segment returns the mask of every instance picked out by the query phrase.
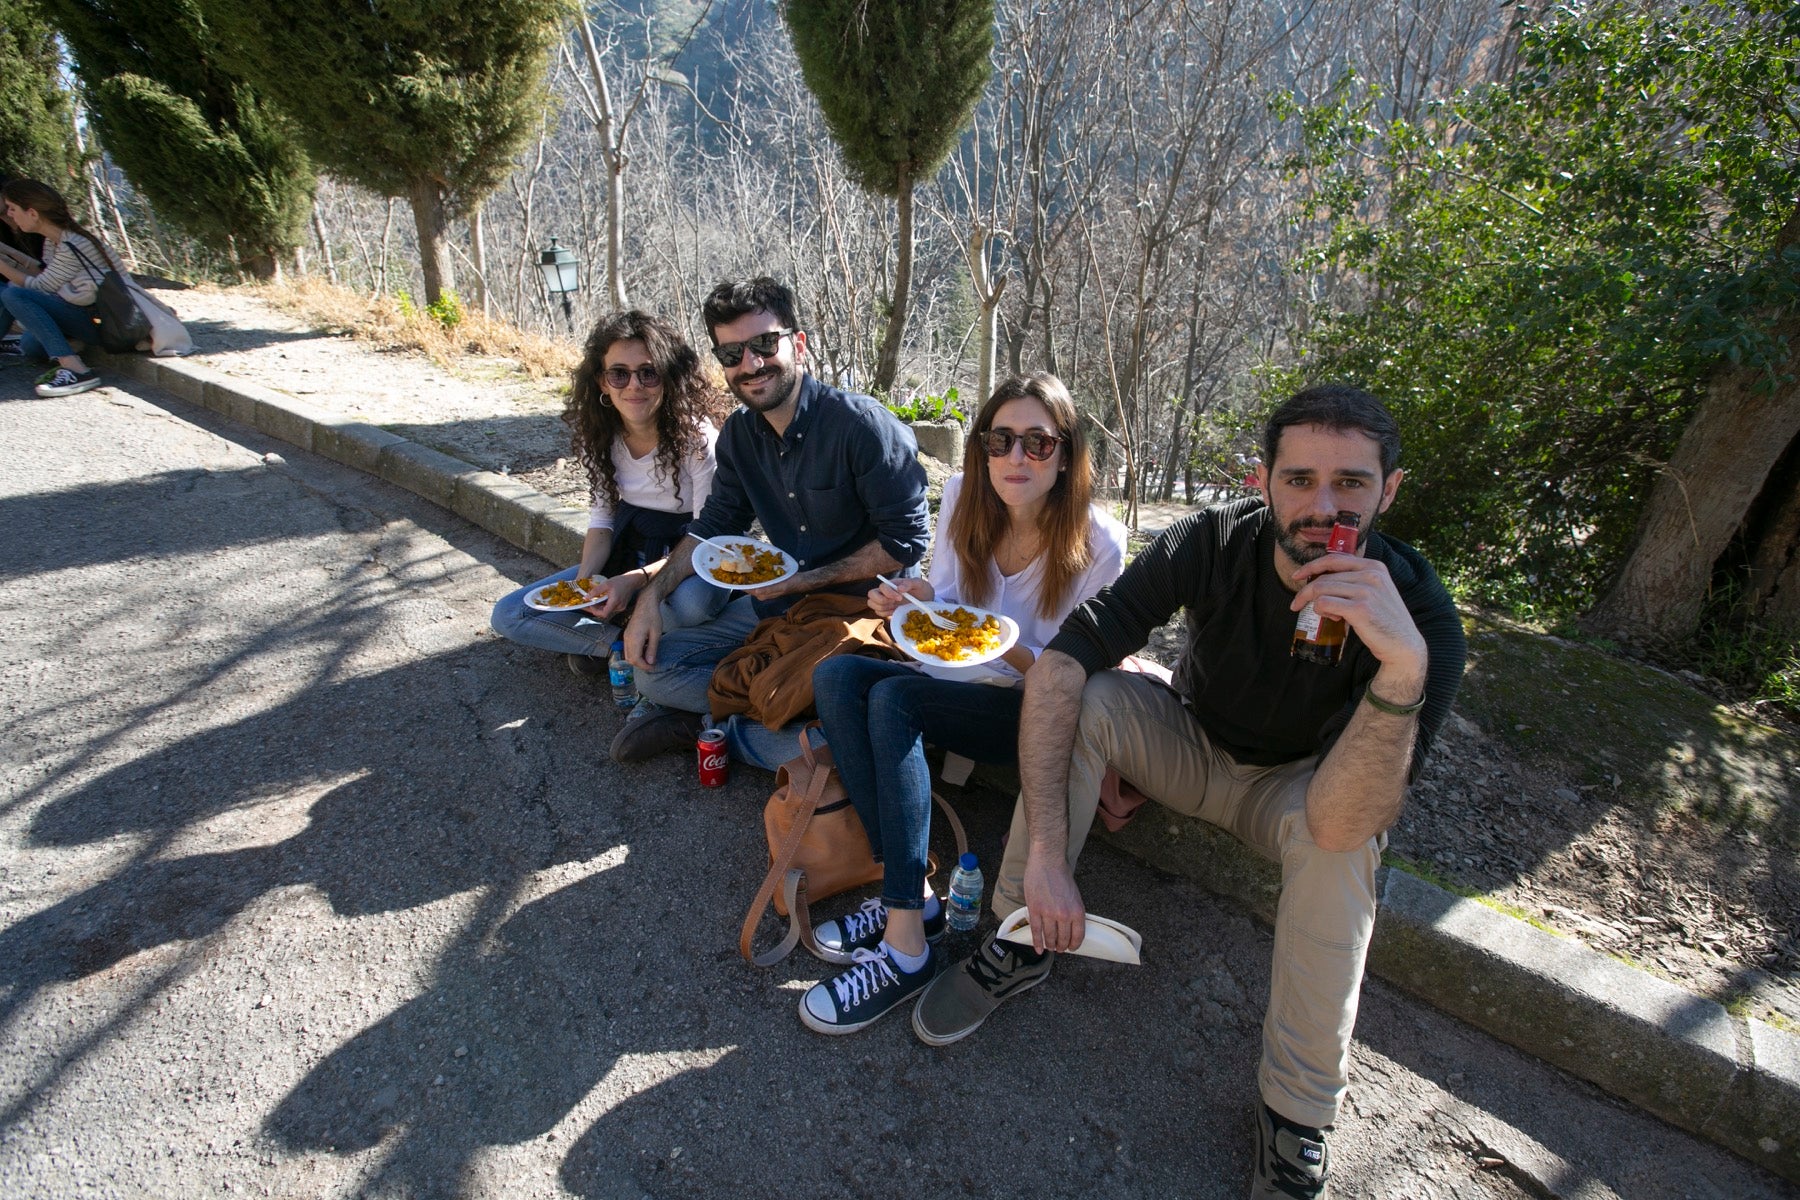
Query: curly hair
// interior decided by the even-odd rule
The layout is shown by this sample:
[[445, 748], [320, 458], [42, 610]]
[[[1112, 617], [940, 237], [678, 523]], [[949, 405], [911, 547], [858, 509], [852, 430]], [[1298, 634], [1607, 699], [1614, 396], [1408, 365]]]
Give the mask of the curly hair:
[[655, 478], [668, 481], [680, 501], [680, 463], [699, 452], [704, 442], [699, 423], [711, 419], [716, 425], [729, 408], [718, 385], [703, 371], [698, 356], [678, 330], [665, 319], [635, 310], [604, 316], [587, 339], [582, 360], [573, 372], [570, 396], [561, 418], [571, 429], [572, 446], [585, 471], [594, 497], [604, 496], [615, 508], [621, 501], [611, 447], [624, 432], [624, 422], [603, 389], [606, 352], [618, 341], [642, 341], [662, 379], [662, 400], [656, 411], [657, 435]]
[[1000, 408], [1014, 399], [1037, 399], [1049, 413], [1063, 442], [1063, 463], [1036, 523], [1042, 535], [1043, 582], [1039, 599], [1039, 614], [1048, 620], [1058, 614], [1080, 574], [1092, 563], [1093, 550], [1088, 537], [1094, 477], [1082, 418], [1065, 385], [1055, 375], [1039, 372], [1002, 381], [977, 413], [964, 452], [962, 496], [949, 524], [948, 539], [957, 558], [962, 589], [970, 604], [988, 605], [993, 585], [988, 569], [1011, 521], [1005, 505], [994, 487], [980, 436], [989, 430]]

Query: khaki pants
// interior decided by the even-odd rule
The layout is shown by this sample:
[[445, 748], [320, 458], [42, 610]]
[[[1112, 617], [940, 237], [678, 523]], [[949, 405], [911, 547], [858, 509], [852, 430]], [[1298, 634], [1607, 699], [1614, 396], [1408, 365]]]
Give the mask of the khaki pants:
[[[1348, 1053], [1368, 943], [1376, 912], [1375, 876], [1384, 839], [1375, 839], [1353, 852], [1329, 853], [1315, 846], [1305, 821], [1305, 794], [1319, 760], [1310, 758], [1276, 767], [1244, 766], [1212, 745], [1175, 693], [1150, 677], [1109, 670], [1092, 676], [1086, 686], [1070, 765], [1068, 862], [1073, 868], [1095, 817], [1101, 781], [1109, 764], [1145, 794], [1168, 808], [1218, 825], [1281, 866], [1283, 883], [1277, 911], [1269, 1005], [1265, 1016], [1259, 1085], [1263, 1101], [1288, 1119], [1314, 1127], [1333, 1124], [1347, 1084]], [[994, 890], [993, 909], [1003, 917], [1024, 904], [1023, 879], [1030, 847], [1022, 803], [1016, 806], [1006, 852]]]

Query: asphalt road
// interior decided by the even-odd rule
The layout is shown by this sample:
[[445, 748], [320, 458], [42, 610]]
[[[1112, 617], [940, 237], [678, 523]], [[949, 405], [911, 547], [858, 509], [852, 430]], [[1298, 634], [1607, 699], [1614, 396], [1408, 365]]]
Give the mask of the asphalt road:
[[[1270, 936], [1232, 906], [1100, 845], [1083, 862], [1089, 903], [1144, 933], [1143, 967], [1071, 961], [965, 1042], [937, 1051], [915, 1041], [903, 1013], [847, 1039], [810, 1034], [794, 1015], [800, 992], [828, 971], [803, 955], [765, 973], [736, 958], [735, 930], [765, 862], [759, 815], [769, 777], [741, 769], [723, 792], [700, 793], [688, 759], [617, 768], [603, 754], [618, 719], [604, 692], [486, 631], [490, 604], [544, 565], [414, 497], [143, 388], [39, 401], [19, 368], [0, 374], [0, 1192], [0, 1196], [383, 1196], [578, 1197], [1243, 1197], [1250, 1172], [1250, 1118]], [[1373, 981], [1365, 987], [1349, 1104], [1332, 1143], [1339, 1197], [1791, 1197], [1797, 1190]], [[984, 864], [995, 865], [1007, 802], [977, 795], [959, 804]]]

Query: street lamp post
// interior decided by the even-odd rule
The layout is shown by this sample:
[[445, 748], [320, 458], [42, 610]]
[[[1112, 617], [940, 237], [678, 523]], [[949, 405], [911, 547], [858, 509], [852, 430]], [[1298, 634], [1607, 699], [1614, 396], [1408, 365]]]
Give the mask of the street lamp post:
[[541, 250], [539, 264], [547, 290], [552, 296], [559, 297], [572, 337], [575, 333], [570, 296], [580, 290], [579, 259], [571, 251], [558, 245], [557, 237], [552, 236], [548, 246]]

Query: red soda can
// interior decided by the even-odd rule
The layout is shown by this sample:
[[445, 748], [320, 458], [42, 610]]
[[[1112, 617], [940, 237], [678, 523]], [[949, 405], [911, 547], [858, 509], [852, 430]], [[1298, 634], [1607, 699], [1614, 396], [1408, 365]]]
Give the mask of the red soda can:
[[703, 787], [720, 787], [725, 785], [728, 775], [728, 757], [724, 732], [720, 729], [712, 728], [703, 731], [699, 734], [697, 746], [699, 784]]

